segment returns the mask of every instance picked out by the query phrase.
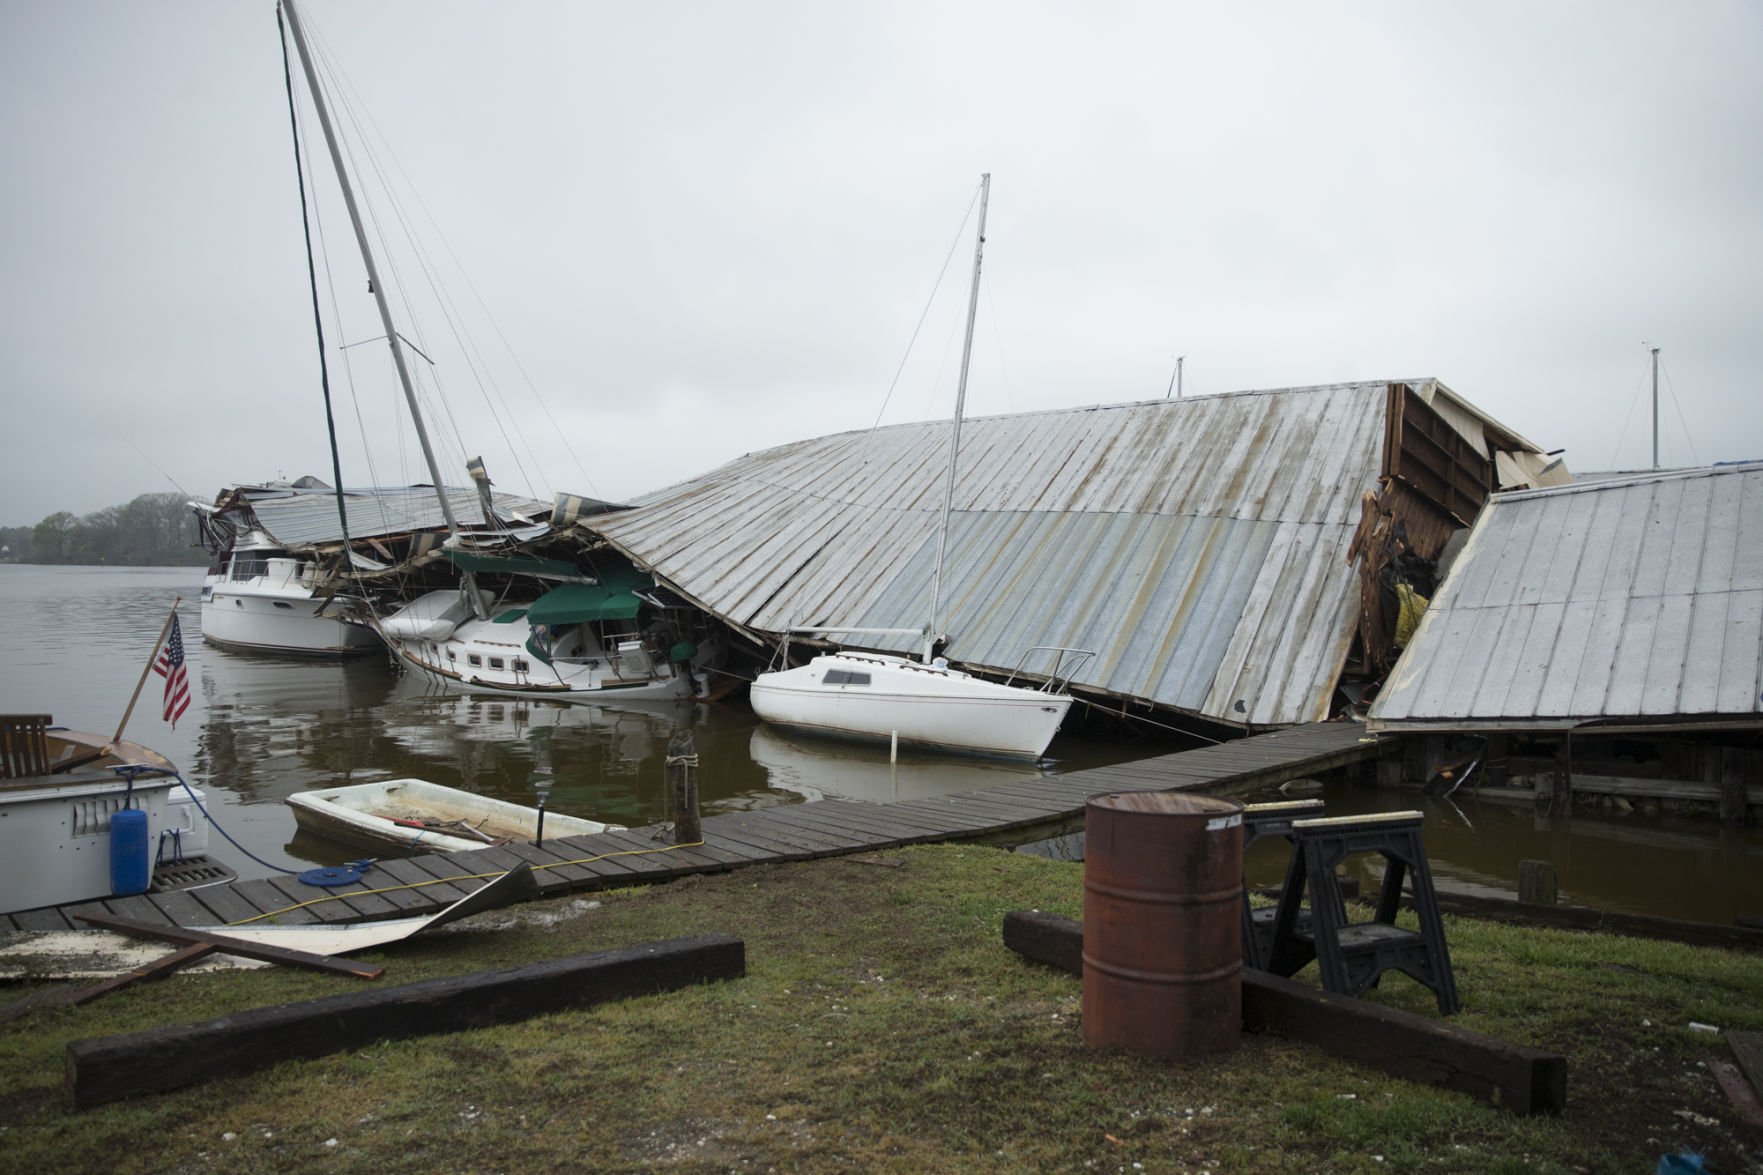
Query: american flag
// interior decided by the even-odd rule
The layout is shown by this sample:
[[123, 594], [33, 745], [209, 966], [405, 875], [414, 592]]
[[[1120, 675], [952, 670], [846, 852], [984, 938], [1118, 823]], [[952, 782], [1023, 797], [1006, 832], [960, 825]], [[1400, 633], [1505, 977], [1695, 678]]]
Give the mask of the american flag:
[[169, 633], [153, 670], [165, 678], [163, 701], [163, 717], [175, 727], [177, 719], [184, 714], [191, 703], [187, 680], [184, 649], [179, 622], [174, 613]]

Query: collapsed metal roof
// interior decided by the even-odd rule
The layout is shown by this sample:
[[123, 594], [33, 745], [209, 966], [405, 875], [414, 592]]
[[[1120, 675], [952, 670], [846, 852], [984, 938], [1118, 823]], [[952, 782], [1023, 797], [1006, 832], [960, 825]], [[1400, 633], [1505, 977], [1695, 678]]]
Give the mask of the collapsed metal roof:
[[[241, 520], [246, 527], [256, 524], [281, 545], [293, 549], [338, 545], [343, 541], [336, 491], [315, 479], [305, 477], [294, 483], [231, 487], [220, 494], [214, 506], [222, 517], [242, 511], [252, 516]], [[446, 521], [432, 485], [345, 489], [349, 536], [353, 541], [446, 530]], [[495, 514], [500, 526], [535, 527], [534, 534], [541, 533], [553, 510], [552, 504], [498, 491], [490, 491]], [[484, 524], [484, 508], [477, 489], [449, 487], [446, 494], [454, 515], [467, 525]]]
[[1660, 473], [1496, 496], [1477, 521], [1457, 562], [1368, 716], [1373, 729], [1561, 729], [1588, 723], [1666, 726], [1763, 717], [1759, 678], [1763, 660], [1763, 462]]
[[[1358, 623], [1360, 587], [1348, 556], [1365, 494], [1377, 485], [1386, 462], [1386, 414], [1397, 390], [1435, 406], [1451, 428], [1470, 434], [1492, 477], [1492, 446], [1535, 450], [1435, 382], [1424, 380], [1333, 385], [970, 419], [965, 422], [942, 591], [946, 654], [954, 663], [1005, 672], [1033, 646], [1079, 647], [1098, 653], [1076, 679], [1093, 692], [1165, 706], [1234, 725], [1277, 726], [1324, 718]], [[638, 500], [634, 508], [580, 522], [713, 614], [763, 639], [803, 626], [918, 627], [927, 624], [936, 530], [947, 470], [949, 422], [930, 422], [834, 435], [764, 450]], [[865, 636], [845, 643], [895, 651], [917, 651], [913, 638]]]

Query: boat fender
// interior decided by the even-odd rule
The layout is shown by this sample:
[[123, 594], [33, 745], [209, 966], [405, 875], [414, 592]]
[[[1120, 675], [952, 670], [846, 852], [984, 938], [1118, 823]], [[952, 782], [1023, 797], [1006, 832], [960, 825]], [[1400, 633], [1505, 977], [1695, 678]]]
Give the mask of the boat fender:
[[142, 894], [149, 888], [151, 872], [148, 850], [148, 816], [146, 812], [132, 807], [120, 810], [112, 815], [110, 823], [110, 866], [112, 894], [118, 896]]

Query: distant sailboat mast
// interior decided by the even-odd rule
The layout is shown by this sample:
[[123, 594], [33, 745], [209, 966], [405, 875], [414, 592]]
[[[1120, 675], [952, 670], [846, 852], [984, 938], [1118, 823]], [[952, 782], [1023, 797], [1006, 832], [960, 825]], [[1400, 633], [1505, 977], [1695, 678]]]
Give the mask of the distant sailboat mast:
[[1652, 369], [1652, 466], [1655, 471], [1660, 468], [1659, 455], [1658, 383], [1659, 347], [1651, 347]]
[[[459, 530], [438, 466], [414, 390], [400, 336], [396, 330], [383, 284], [379, 278], [375, 261], [311, 57], [300, 19], [293, 0], [281, 1], [336, 174], [394, 363], [420, 445], [450, 537], [456, 537]], [[467, 595], [476, 613], [482, 618], [483, 607], [475, 590], [468, 590]], [[466, 571], [463, 576], [468, 589], [474, 588], [473, 577]]]
[[939, 613], [941, 602], [941, 580], [957, 473], [961, 431], [976, 315], [989, 195], [989, 172], [981, 176], [980, 206], [963, 353], [960, 366], [957, 397], [953, 420], [945, 495], [939, 528], [932, 582], [929, 621], [926, 629], [923, 659], [930, 662], [939, 633]]

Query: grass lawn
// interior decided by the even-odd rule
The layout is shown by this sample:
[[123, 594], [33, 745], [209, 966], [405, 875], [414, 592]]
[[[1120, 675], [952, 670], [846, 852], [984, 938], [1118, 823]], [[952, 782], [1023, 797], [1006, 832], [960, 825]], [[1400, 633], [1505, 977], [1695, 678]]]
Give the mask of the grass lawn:
[[[1542, 1171], [1652, 1171], [1664, 1152], [1702, 1151], [1715, 1172], [1763, 1170], [1763, 1139], [1746, 1132], [1706, 1066], [1729, 1058], [1724, 1042], [1689, 1023], [1763, 1030], [1763, 962], [1757, 955], [1446, 918], [1465, 1028], [1567, 1055], [1568, 1111], [1559, 1118], [1521, 1119], [1460, 1096], [1398, 1081], [1297, 1044], [1250, 1035], [1226, 1058], [1181, 1067], [1083, 1046], [1078, 979], [1022, 960], [1001, 945], [1002, 914], [1026, 907], [1082, 916], [1082, 866], [978, 847], [942, 846], [741, 871], [501, 910], [365, 957], [387, 966], [386, 985], [717, 930], [746, 940], [746, 978], [490, 1029], [401, 1041], [80, 1112], [66, 1108], [60, 1083], [69, 1040], [209, 1019], [231, 1012], [353, 990], [356, 981], [282, 968], [173, 977], [128, 988], [81, 1008], [39, 1011], [0, 1028], [0, 1151], [9, 1170], [426, 1172], [571, 1170]], [[1391, 974], [1370, 998], [1436, 1016], [1431, 991]]]

